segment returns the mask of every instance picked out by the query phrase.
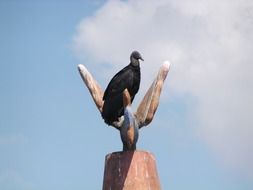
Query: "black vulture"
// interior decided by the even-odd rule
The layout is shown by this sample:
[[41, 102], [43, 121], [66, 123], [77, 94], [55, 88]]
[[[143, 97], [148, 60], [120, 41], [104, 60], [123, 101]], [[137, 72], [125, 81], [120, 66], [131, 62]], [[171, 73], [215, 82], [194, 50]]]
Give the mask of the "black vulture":
[[102, 116], [106, 124], [110, 125], [114, 122], [120, 121], [117, 119], [120, 117], [124, 114], [123, 99], [123, 91], [127, 88], [129, 93], [131, 97], [131, 103], [139, 89], [141, 76], [140, 71], [139, 59], [140, 60], [144, 61], [141, 55], [138, 51], [133, 51], [131, 54], [130, 59], [130, 63], [120, 71], [112, 78], [105, 91], [103, 97], [104, 103], [102, 111]]

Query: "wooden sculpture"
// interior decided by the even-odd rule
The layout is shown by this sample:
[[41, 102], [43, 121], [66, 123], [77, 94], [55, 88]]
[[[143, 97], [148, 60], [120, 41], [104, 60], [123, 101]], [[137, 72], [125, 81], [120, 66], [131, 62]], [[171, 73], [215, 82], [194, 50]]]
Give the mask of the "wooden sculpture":
[[[119, 118], [117, 122], [110, 123], [110, 125], [114, 127], [120, 131], [121, 138], [123, 145], [123, 151], [132, 150], [136, 150], [136, 143], [138, 139], [138, 130], [143, 127], [148, 125], [152, 121], [158, 106], [161, 92], [162, 88], [168, 72], [170, 68], [170, 63], [166, 60], [162, 65], [156, 77], [138, 107], [136, 112], [133, 112], [131, 108], [131, 98], [127, 89], [124, 90], [123, 95], [124, 115]], [[103, 90], [84, 65], [80, 64], [78, 67], [79, 72], [93, 99], [100, 113], [102, 113], [102, 110], [104, 102], [103, 100], [104, 92]]]

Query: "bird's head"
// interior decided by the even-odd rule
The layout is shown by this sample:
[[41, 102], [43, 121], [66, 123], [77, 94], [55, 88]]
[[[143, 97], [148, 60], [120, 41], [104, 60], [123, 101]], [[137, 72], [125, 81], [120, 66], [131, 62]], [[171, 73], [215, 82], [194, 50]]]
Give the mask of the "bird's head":
[[130, 60], [132, 65], [137, 66], [139, 65], [139, 60], [145, 61], [144, 60], [141, 55], [138, 51], [134, 51], [131, 53]]

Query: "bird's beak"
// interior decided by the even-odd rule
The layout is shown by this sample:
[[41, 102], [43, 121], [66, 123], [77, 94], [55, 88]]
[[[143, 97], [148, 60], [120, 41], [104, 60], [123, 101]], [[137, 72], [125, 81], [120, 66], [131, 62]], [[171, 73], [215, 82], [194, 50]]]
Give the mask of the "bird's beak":
[[143, 61], [144, 61], [144, 60], [141, 56], [139, 59]]

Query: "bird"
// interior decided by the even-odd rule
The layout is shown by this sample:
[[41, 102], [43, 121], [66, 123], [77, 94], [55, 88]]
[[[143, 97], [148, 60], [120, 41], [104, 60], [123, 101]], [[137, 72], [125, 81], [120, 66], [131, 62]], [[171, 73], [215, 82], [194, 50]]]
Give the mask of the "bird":
[[129, 93], [131, 98], [131, 102], [133, 101], [135, 96], [139, 89], [140, 85], [141, 76], [140, 67], [140, 60], [144, 61], [144, 60], [141, 55], [138, 51], [133, 51], [130, 56], [130, 63], [117, 73], [114, 76], [109, 83], [104, 93], [103, 98], [104, 103], [103, 105], [101, 114], [106, 124], [111, 125], [113, 125], [114, 122], [118, 122], [120, 117], [124, 115], [123, 96], [123, 92], [126, 88], [127, 89]]

